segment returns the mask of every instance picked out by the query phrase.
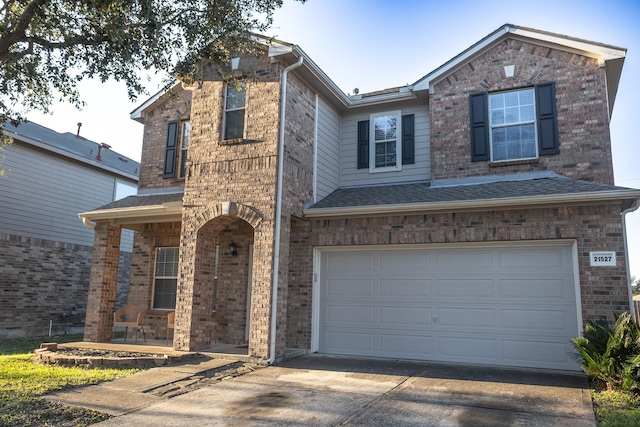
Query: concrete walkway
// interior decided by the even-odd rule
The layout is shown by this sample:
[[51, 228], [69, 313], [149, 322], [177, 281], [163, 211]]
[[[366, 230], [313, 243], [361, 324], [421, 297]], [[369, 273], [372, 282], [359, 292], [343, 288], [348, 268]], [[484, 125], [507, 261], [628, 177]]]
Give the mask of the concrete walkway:
[[112, 419], [102, 422], [100, 426], [241, 426], [342, 426], [554, 426], [595, 427], [595, 423], [587, 380], [583, 375], [412, 362], [306, 356], [279, 365], [256, 370], [231, 379], [209, 383], [192, 391], [170, 398], [157, 396], [144, 390], [159, 390], [158, 385], [184, 376], [193, 380], [192, 373], [232, 366], [232, 361], [212, 360], [196, 365], [186, 364], [181, 367], [155, 368], [128, 378], [80, 390], [58, 393], [50, 398], [60, 403], [88, 407], [115, 415]]

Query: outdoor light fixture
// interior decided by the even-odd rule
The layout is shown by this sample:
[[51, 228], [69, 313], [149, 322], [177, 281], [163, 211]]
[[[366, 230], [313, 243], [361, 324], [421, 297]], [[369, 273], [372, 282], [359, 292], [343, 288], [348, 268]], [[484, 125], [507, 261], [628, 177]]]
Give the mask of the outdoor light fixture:
[[232, 241], [229, 245], [229, 251], [232, 256], [237, 256], [238, 252], [238, 246]]

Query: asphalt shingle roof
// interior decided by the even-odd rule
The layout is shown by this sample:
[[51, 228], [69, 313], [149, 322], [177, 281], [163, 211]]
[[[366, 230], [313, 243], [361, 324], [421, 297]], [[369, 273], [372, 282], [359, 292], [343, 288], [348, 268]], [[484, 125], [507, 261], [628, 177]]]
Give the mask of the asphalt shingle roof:
[[23, 137], [74, 155], [83, 158], [98, 167], [107, 167], [132, 175], [138, 176], [140, 165], [137, 161], [133, 160], [110, 149], [100, 149], [101, 160], [97, 160], [98, 148], [101, 144], [95, 142], [69, 132], [65, 133], [59, 133], [53, 130], [32, 122], [22, 122], [16, 127], [7, 122], [3, 125], [6, 135], [19, 140]]
[[159, 205], [171, 202], [181, 201], [183, 197], [183, 193], [172, 193], [168, 194], [138, 195], [129, 196], [100, 207], [94, 210], [103, 210], [127, 208], [141, 207], [148, 206]]
[[621, 190], [627, 190], [627, 188], [576, 180], [558, 176], [533, 179], [501, 181], [469, 185], [433, 186], [428, 183], [419, 183], [338, 189], [308, 209], [332, 208], [420, 203], [438, 203], [438, 202], [483, 200], [507, 198], [584, 193]]

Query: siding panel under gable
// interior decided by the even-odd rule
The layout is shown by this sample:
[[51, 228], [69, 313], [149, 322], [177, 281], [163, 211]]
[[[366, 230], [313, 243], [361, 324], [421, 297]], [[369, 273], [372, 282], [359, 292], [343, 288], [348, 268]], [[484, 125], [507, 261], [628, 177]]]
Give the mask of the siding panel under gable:
[[[414, 103], [403, 107], [393, 106], [382, 109], [370, 109], [343, 117], [342, 121], [340, 162], [341, 168], [341, 180], [340, 184], [342, 187], [397, 183], [401, 182], [424, 181], [430, 179], [430, 162], [429, 139], [430, 129], [427, 105]], [[409, 165], [403, 165], [401, 171], [374, 173], [370, 173], [368, 169], [357, 169], [357, 122], [363, 120], [369, 120], [370, 113], [389, 111], [401, 109], [403, 115], [408, 114], [415, 114], [415, 164]]]
[[[74, 244], [93, 246], [94, 232], [83, 225], [77, 213], [92, 210], [113, 201], [116, 179], [113, 175], [86, 167], [57, 155], [51, 155], [41, 150], [31, 148], [18, 141], [4, 149], [6, 155], [2, 166], [8, 175], [0, 178], [0, 233], [24, 236]], [[133, 239], [133, 231], [123, 231], [121, 250], [131, 252]]]
[[337, 112], [326, 102], [321, 98], [319, 98], [318, 109], [317, 171], [316, 182], [316, 200], [321, 200], [340, 186], [340, 118]]

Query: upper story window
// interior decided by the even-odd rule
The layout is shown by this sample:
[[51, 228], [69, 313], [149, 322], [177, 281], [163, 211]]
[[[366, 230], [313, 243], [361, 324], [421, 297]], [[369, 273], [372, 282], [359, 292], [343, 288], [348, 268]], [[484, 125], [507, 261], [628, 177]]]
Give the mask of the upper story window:
[[186, 177], [186, 165], [189, 141], [190, 133], [190, 121], [187, 120], [180, 123], [176, 121], [168, 122], [165, 149], [165, 154], [163, 172], [163, 178], [176, 178], [176, 165], [179, 165], [178, 174], [179, 179]]
[[414, 114], [401, 115], [401, 110], [381, 113], [371, 114], [369, 120], [357, 121], [357, 169], [369, 168], [369, 173], [393, 171], [400, 171], [403, 165], [415, 164]]
[[536, 121], [533, 88], [521, 90], [494, 94], [489, 94], [489, 108], [491, 147], [491, 161], [501, 161], [538, 158], [535, 125]]
[[539, 156], [559, 154], [559, 145], [555, 91], [555, 83], [551, 82], [537, 85], [531, 88], [489, 94], [485, 92], [470, 95], [471, 161], [481, 161], [504, 162], [518, 160], [535, 159]]
[[225, 103], [224, 118], [224, 140], [243, 138], [244, 134], [245, 102], [246, 104], [246, 84], [242, 82], [240, 83], [228, 83], [226, 86]]
[[376, 172], [400, 169], [401, 147], [399, 136], [401, 135], [401, 115], [400, 111], [396, 111], [386, 113], [372, 114], [370, 117], [370, 146], [370, 171]]
[[179, 158], [180, 156], [180, 161], [179, 178], [185, 178], [186, 172], [186, 163], [187, 159], [189, 142], [190, 134], [190, 121], [183, 121], [181, 126], [180, 145], [180, 151]]

